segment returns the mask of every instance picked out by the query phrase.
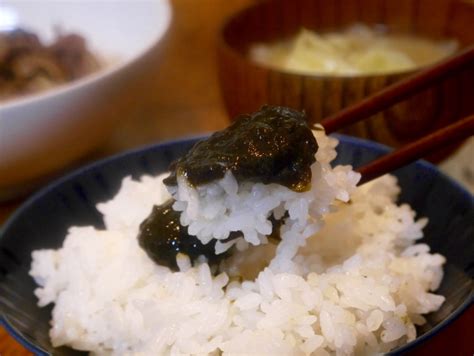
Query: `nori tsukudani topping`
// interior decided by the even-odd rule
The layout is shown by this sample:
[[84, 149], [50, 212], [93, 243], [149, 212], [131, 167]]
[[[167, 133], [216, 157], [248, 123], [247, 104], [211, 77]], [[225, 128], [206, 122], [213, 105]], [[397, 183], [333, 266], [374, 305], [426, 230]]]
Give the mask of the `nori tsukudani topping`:
[[226, 255], [226, 253], [215, 255], [215, 246], [216, 240], [212, 240], [205, 245], [196, 237], [188, 234], [187, 227], [180, 225], [180, 212], [173, 210], [172, 206], [175, 201], [171, 199], [159, 206], [154, 206], [151, 213], [140, 225], [138, 238], [139, 244], [146, 252], [150, 258], [158, 264], [168, 267], [174, 271], [178, 271], [176, 257], [180, 252], [190, 257], [192, 263], [201, 255], [207, 258], [209, 265], [218, 264]]
[[215, 133], [207, 139], [198, 143], [184, 156], [170, 165], [171, 175], [164, 180], [165, 185], [177, 185], [177, 175], [183, 175], [192, 186], [200, 186], [222, 178], [229, 169], [239, 182], [247, 181], [260, 182], [265, 184], [272, 183], [283, 185], [297, 192], [309, 190], [311, 179], [311, 166], [315, 161], [315, 155], [318, 148], [317, 143], [306, 121], [305, 114], [285, 107], [264, 106], [261, 110], [250, 115], [242, 115], [230, 127]]

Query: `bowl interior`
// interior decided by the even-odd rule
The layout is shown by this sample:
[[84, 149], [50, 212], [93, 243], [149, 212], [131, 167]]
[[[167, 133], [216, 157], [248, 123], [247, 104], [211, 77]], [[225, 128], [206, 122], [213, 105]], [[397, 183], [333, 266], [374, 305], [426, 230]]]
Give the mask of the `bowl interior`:
[[83, 35], [91, 49], [107, 63], [121, 62], [129, 60], [152, 45], [162, 31], [162, 26], [167, 22], [163, 15], [163, 6], [167, 5], [165, 0], [153, 1], [91, 1], [85, 6], [81, 2], [61, 1], [26, 1], [4, 0], [0, 6], [0, 12], [3, 12], [5, 19], [3, 27], [0, 23], [0, 30], [6, 30], [17, 27], [25, 28], [36, 32], [44, 41], [49, 42], [55, 38], [55, 29], [59, 28], [65, 32], [73, 32]]
[[403, 0], [395, 2], [390, 2], [382, 0], [349, 0], [345, 1], [303, 0], [297, 0], [290, 2], [283, 0], [267, 0], [250, 7], [233, 17], [224, 27], [222, 33], [223, 39], [228, 45], [242, 54], [246, 53], [250, 45], [256, 42], [270, 42], [287, 38], [295, 34], [303, 27], [319, 32], [336, 31], [357, 23], [361, 23], [371, 26], [382, 26], [391, 32], [419, 34], [433, 39], [456, 38], [462, 47], [474, 42], [474, 34], [468, 30], [469, 22], [465, 20], [474, 14], [473, 6], [462, 1], [456, 0], [437, 0], [436, 5], [436, 11], [432, 4], [419, 0]]
[[[34, 294], [35, 284], [28, 274], [32, 250], [43, 248], [59, 248], [70, 225], [103, 227], [101, 216], [95, 208], [96, 203], [112, 198], [118, 190], [122, 179], [130, 174], [136, 178], [144, 174], [157, 174], [166, 170], [170, 162], [188, 150], [197, 139], [191, 139], [153, 146], [120, 155], [84, 168], [56, 182], [35, 195], [21, 207], [5, 226], [0, 242], [0, 316], [9, 331], [31, 350], [39, 354], [72, 355], [81, 354], [68, 348], [54, 349], [50, 344], [48, 334], [51, 308], [37, 308]], [[395, 351], [400, 352], [417, 344], [435, 333], [466, 309], [472, 301], [474, 282], [474, 201], [471, 195], [427, 163], [418, 162], [395, 172], [402, 187], [400, 201], [411, 204], [420, 216], [427, 216], [431, 220], [425, 231], [425, 240], [433, 250], [447, 256], [445, 276], [438, 292], [446, 297], [446, 301], [439, 311], [428, 316], [428, 323], [418, 331], [422, 337]], [[335, 163], [360, 165], [386, 152], [385, 148], [374, 143], [339, 135], [341, 142], [338, 148], [338, 157]]]

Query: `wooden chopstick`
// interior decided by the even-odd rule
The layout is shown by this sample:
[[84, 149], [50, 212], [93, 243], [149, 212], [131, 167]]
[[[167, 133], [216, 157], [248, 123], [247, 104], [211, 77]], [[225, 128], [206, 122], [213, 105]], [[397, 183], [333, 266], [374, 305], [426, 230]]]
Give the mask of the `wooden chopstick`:
[[441, 148], [447, 145], [458, 142], [474, 134], [474, 114], [436, 131], [418, 140], [390, 153], [363, 166], [356, 169], [362, 176], [359, 185], [399, 168]]
[[447, 76], [452, 75], [467, 66], [474, 64], [474, 46], [470, 46], [465, 50], [455, 55], [416, 74], [398, 82], [343, 110], [323, 120], [321, 123], [325, 129], [327, 134], [331, 133], [351, 124], [353, 124], [391, 106], [408, 97], [429, 87]]
[[[471, 46], [459, 53], [392, 85], [345, 109], [325, 119], [321, 123], [328, 134], [367, 118], [431, 86], [449, 75], [453, 75], [467, 66], [474, 65], [474, 46]], [[359, 185], [403, 166], [425, 156], [430, 153], [438, 150], [443, 146], [460, 141], [474, 134], [474, 114], [430, 134], [387, 155], [356, 169], [362, 176]]]

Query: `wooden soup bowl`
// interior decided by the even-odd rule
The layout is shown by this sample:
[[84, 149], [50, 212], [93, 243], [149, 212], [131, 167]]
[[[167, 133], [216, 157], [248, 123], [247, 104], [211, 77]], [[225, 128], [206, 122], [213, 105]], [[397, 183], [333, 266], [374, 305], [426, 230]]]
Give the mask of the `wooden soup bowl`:
[[[250, 59], [247, 52], [254, 43], [269, 43], [293, 36], [303, 27], [319, 32], [336, 31], [356, 23], [363, 23], [369, 26], [384, 25], [389, 32], [406, 33], [437, 39], [453, 38], [457, 40], [461, 48], [474, 43], [474, 2], [455, 0], [295, 0], [270, 0], [257, 3], [232, 17], [226, 22], [221, 31], [218, 46], [218, 71], [222, 95], [230, 117], [234, 118], [239, 114], [255, 111], [264, 104], [282, 105], [305, 110], [311, 122], [316, 122], [415, 72], [420, 69], [393, 74], [346, 76], [299, 74], [267, 67]], [[416, 95], [369, 119], [346, 128], [340, 132], [381, 142], [397, 147], [460, 118], [474, 111], [474, 66], [471, 66], [435, 86]]]

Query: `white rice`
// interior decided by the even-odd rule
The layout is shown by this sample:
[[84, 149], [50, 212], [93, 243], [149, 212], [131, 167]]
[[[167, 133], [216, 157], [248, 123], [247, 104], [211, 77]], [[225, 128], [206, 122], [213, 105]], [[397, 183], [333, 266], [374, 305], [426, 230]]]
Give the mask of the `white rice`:
[[[50, 336], [54, 346], [65, 345], [103, 355], [210, 354], [326, 355], [367, 354], [387, 351], [416, 337], [415, 325], [425, 323], [421, 315], [438, 309], [445, 299], [430, 292], [437, 289], [442, 278], [444, 258], [438, 254], [430, 254], [427, 244], [415, 244], [428, 220], [417, 220], [409, 206], [395, 204], [399, 190], [394, 177], [387, 176], [355, 189], [359, 176], [348, 167], [331, 168], [329, 163], [335, 156], [336, 141], [316, 131], [319, 148], [310, 192], [296, 193], [275, 184], [237, 184], [231, 175], [202, 189], [192, 190], [182, 181], [172, 191], [178, 201], [174, 206], [182, 211], [182, 222], [203, 241], [211, 237], [223, 239], [243, 225], [244, 237], [236, 244], [240, 251], [226, 262], [226, 272], [213, 277], [206, 262], [193, 267], [187, 258], [179, 258], [180, 272], [173, 272], [152, 262], [137, 244], [138, 226], [154, 206], [168, 199], [169, 195], [162, 183], [163, 177], [142, 177], [140, 181], [124, 179], [121, 190], [113, 200], [97, 205], [104, 217], [106, 231], [90, 227], [71, 227], [61, 249], [34, 251], [31, 273], [40, 287], [36, 291], [40, 307], [54, 302]], [[284, 209], [289, 209], [289, 218], [282, 230], [282, 242], [276, 247], [267, 243], [265, 236], [271, 229], [268, 219], [270, 212], [282, 217]], [[219, 244], [220, 251], [229, 247], [225, 244]]]

